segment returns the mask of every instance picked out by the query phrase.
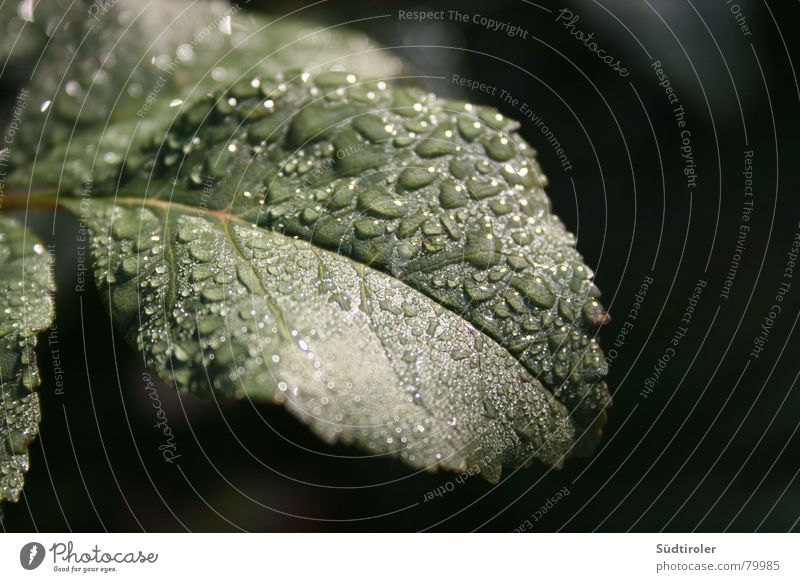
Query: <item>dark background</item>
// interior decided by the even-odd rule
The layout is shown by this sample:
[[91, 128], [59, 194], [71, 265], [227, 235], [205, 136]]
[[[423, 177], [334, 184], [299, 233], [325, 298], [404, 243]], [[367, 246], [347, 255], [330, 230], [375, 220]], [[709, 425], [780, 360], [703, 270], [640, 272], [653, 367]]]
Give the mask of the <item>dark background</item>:
[[[748, 357], [776, 294], [800, 217], [798, 174], [800, 92], [791, 60], [798, 56], [797, 3], [737, 1], [753, 35], [743, 35], [726, 1], [622, 0], [530, 4], [521, 0], [445, 3], [325, 2], [302, 13], [328, 25], [385, 14], [390, 16], [353, 24], [399, 52], [419, 75], [446, 77], [423, 81], [434, 91], [494, 105], [518, 120], [523, 116], [496, 96], [460, 91], [450, 80], [453, 73], [503, 88], [543, 117], [565, 149], [574, 169], [566, 173], [536, 125], [522, 118], [522, 133], [539, 151], [555, 210], [574, 233], [614, 319], [601, 336], [608, 353], [646, 275], [654, 279], [623, 347], [617, 347], [608, 383], [615, 396], [603, 445], [592, 459], [571, 461], [559, 472], [538, 465], [506, 474], [496, 487], [476, 477], [457, 483], [453, 474], [414, 474], [396, 460], [362, 458], [354, 448], [325, 446], [282, 409], [231, 403], [206, 403], [159, 386], [159, 394], [178, 443], [178, 466], [163, 462], [157, 446], [162, 442], [137, 356], [113, 331], [94, 290], [74, 294], [75, 272], [70, 256], [58, 255], [57, 344], [41, 343], [43, 425], [34, 446], [24, 499], [8, 508], [4, 527], [10, 531], [185, 530], [206, 531], [513, 530], [528, 520], [534, 531], [797, 531], [800, 514], [800, 459], [797, 320], [800, 306], [800, 269], [796, 274], [760, 358]], [[690, 197], [682, 172], [679, 131], [650, 63], [659, 59], [686, 110], [699, 179]], [[529, 31], [528, 39], [512, 38], [471, 23], [419, 23], [398, 21], [398, 8], [456, 9], [516, 24]], [[754, 150], [755, 205], [749, 234], [729, 300], [719, 298], [736, 244], [743, 199], [743, 151]], [[709, 282], [676, 353], [647, 399], [641, 395], [645, 380], [670, 343], [698, 279]], [[581, 16], [576, 28], [594, 33], [598, 43], [632, 72], [621, 79], [554, 20], [562, 6]], [[58, 248], [68, 248], [76, 233], [73, 219], [58, 214]], [[55, 394], [53, 355], [59, 348], [66, 393]], [[299, 7], [294, 2], [254, 2], [261, 9], [277, 15]], [[570, 493], [535, 521], [532, 516], [565, 485]], [[44, 215], [34, 227], [48, 239], [52, 217]], [[3, 78], [5, 100], [13, 97], [14, 70]], [[438, 488], [446, 494], [425, 502], [426, 493]]]

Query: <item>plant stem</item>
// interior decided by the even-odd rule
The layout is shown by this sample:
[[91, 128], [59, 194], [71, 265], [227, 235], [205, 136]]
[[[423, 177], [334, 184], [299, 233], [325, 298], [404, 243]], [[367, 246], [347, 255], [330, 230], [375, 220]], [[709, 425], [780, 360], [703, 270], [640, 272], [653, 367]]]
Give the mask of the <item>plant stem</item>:
[[9, 210], [33, 209], [48, 210], [54, 210], [58, 205], [57, 199], [59, 193], [54, 189], [44, 189], [42, 190], [20, 191], [11, 191], [0, 199], [0, 211]]

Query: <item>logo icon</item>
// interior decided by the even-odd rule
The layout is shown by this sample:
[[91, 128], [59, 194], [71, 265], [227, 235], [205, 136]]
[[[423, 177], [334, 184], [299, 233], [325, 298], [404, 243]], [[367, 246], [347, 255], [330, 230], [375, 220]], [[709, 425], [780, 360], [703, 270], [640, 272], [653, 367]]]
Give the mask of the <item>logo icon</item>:
[[29, 542], [23, 546], [20, 552], [20, 562], [23, 568], [27, 570], [33, 570], [40, 566], [44, 559], [46, 552], [44, 546], [37, 542]]

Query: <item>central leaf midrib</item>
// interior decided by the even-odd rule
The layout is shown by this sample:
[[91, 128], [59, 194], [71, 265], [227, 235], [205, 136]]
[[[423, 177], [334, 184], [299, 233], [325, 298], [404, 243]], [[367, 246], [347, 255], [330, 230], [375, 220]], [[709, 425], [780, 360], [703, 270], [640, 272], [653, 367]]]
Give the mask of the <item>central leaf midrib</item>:
[[[236, 238], [230, 230], [230, 219], [214, 214], [225, 234], [227, 240], [229, 241], [233, 251], [239, 255], [247, 265], [263, 292], [264, 299], [270, 312], [277, 322], [279, 331], [284, 340], [289, 340], [291, 335], [285, 320], [282, 310], [269, 299], [269, 292], [260, 274], [253, 268]], [[236, 218], [237, 222], [242, 219]]]

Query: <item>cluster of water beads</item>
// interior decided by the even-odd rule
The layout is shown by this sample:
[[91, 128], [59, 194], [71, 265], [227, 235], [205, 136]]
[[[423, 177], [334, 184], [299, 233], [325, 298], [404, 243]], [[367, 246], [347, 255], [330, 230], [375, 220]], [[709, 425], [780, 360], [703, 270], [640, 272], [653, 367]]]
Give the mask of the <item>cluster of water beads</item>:
[[0, 316], [0, 439], [0, 504], [4, 500], [17, 500], [22, 489], [24, 473], [28, 470], [29, 462], [27, 447], [37, 434], [40, 415], [38, 395], [35, 391], [40, 382], [34, 351], [37, 333], [49, 326], [53, 316], [53, 310], [50, 257], [45, 248], [19, 225], [7, 218], [0, 222], [0, 294], [3, 306]]

